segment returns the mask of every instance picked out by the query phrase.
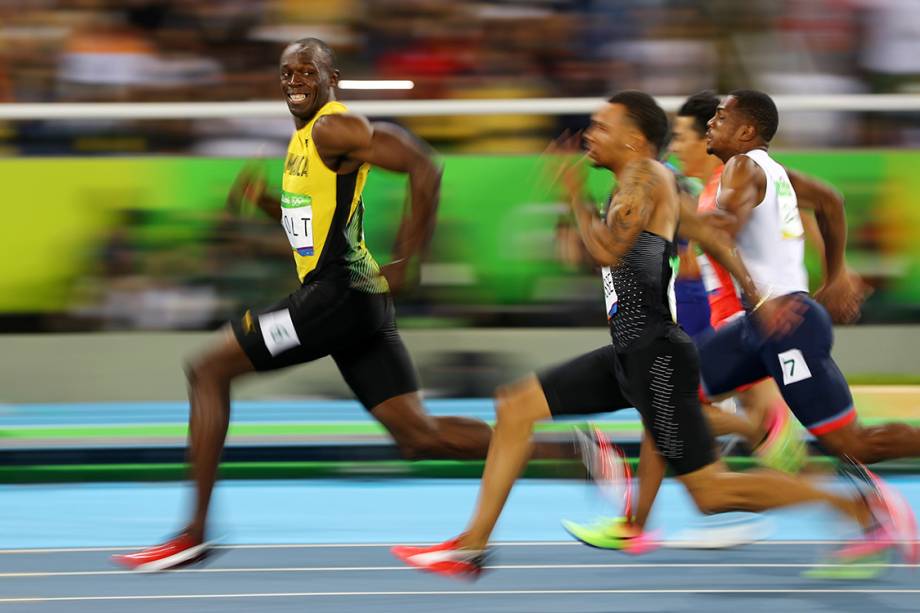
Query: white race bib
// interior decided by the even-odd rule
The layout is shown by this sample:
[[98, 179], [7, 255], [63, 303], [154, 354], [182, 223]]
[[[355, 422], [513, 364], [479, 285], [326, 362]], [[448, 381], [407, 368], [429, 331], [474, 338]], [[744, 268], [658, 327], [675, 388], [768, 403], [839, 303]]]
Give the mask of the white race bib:
[[604, 266], [601, 270], [604, 292], [606, 311], [609, 320], [616, 314], [618, 307], [618, 300], [614, 285], [612, 272], [610, 266]]
[[259, 315], [259, 323], [265, 346], [273, 357], [286, 350], [301, 344], [288, 309], [267, 313]]
[[783, 385], [788, 385], [811, 378], [812, 375], [803, 355], [799, 349], [791, 349], [778, 354], [778, 358], [783, 372]]
[[312, 200], [310, 196], [283, 192], [281, 198], [282, 223], [293, 250], [303, 257], [313, 255], [314, 251]]
[[775, 187], [780, 217], [780, 224], [783, 239], [801, 239], [804, 235], [804, 231], [797, 203], [797, 199], [790, 183], [787, 180], [779, 179], [775, 182]]

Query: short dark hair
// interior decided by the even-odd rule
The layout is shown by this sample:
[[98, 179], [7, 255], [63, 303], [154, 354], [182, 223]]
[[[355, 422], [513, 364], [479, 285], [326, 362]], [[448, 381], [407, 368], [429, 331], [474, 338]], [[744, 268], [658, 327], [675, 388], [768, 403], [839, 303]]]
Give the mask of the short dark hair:
[[700, 136], [705, 136], [708, 122], [715, 115], [720, 102], [719, 97], [711, 90], [705, 90], [694, 94], [687, 98], [678, 111], [677, 115], [683, 117], [690, 117], [694, 119], [694, 128]]
[[627, 114], [636, 124], [648, 142], [653, 145], [657, 156], [667, 143], [669, 132], [669, 126], [667, 116], [651, 95], [635, 90], [624, 90], [610, 97], [607, 101], [612, 104], [620, 104], [627, 108]]
[[336, 66], [336, 59], [334, 51], [321, 39], [310, 37], [299, 39], [291, 43], [308, 48], [315, 52], [319, 52], [324, 54], [328, 61], [328, 65], [333, 68]]
[[771, 97], [762, 91], [738, 89], [733, 91], [728, 94], [736, 99], [736, 108], [747, 116], [753, 123], [758, 133], [765, 142], [770, 142], [777, 131], [779, 121], [777, 108]]

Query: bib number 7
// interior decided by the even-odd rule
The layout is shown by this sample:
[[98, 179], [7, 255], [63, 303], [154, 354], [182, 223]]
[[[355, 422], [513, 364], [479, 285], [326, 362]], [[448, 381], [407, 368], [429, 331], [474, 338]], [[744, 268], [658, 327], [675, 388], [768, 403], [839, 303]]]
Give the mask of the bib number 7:
[[811, 378], [812, 376], [804, 357], [800, 350], [796, 349], [792, 349], [778, 354], [778, 358], [780, 363], [783, 375], [783, 384], [788, 385]]

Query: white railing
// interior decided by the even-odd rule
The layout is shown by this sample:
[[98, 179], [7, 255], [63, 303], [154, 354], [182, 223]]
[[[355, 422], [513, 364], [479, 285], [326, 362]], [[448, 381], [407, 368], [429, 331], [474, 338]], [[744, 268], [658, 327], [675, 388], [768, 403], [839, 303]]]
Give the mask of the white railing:
[[[285, 117], [289, 114], [283, 101], [252, 101], [246, 102], [123, 103], [12, 103], [0, 104], [0, 120], [81, 119], [177, 119]], [[510, 114], [543, 115], [589, 114], [603, 102], [603, 98], [532, 98], [534, 99], [415, 100], [345, 101], [354, 112], [374, 117]], [[868, 94], [864, 95], [791, 95], [774, 97], [780, 111], [920, 112], [920, 94]], [[685, 99], [680, 96], [664, 96], [656, 98], [666, 111], [675, 111]]]

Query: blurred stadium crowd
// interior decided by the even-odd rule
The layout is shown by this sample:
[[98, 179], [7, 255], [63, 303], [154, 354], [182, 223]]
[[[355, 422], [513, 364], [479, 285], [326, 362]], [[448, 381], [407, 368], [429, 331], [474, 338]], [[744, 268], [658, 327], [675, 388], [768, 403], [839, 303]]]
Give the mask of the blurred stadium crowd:
[[[816, 94], [920, 91], [920, 3], [913, 0], [528, 0], [457, 1], [443, 0], [0, 0], [0, 101], [228, 101], [278, 99], [276, 68], [279, 52], [287, 41], [305, 36], [319, 36], [336, 48], [344, 75], [353, 79], [411, 79], [416, 87], [403, 92], [348, 92], [347, 98], [504, 98], [558, 96], [599, 96], [616, 89], [639, 88], [654, 94], [682, 95], [707, 88], [726, 91], [738, 86], [753, 86], [778, 94]], [[92, 122], [6, 124], [1, 141], [6, 152], [20, 155], [167, 152], [222, 155], [250, 155], [254, 140], [268, 140], [273, 153], [285, 144], [287, 122], [244, 121]], [[544, 117], [503, 117], [500, 121], [433, 118], [409, 120], [410, 128], [450, 151], [534, 151], [558, 128], [559, 119]], [[898, 145], [918, 142], [917, 130], [876, 116], [827, 114], [788, 118], [799, 129], [783, 131], [785, 143], [815, 145]]]

